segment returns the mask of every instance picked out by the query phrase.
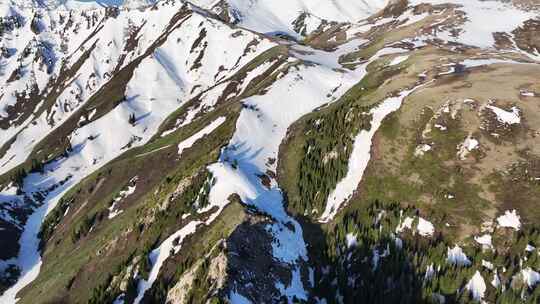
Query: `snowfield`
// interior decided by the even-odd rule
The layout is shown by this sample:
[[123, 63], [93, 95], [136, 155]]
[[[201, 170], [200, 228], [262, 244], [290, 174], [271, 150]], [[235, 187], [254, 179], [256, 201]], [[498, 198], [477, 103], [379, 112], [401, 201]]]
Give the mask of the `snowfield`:
[[[310, 258], [300, 223], [287, 212], [284, 194], [276, 178], [279, 149], [293, 123], [315, 110], [336, 101], [368, 74], [367, 66], [383, 57], [384, 65], [396, 70], [413, 62], [412, 49], [432, 43], [433, 38], [439, 38], [446, 47], [455, 43], [467, 45], [471, 53], [481, 48], [482, 56], [459, 63], [473, 73], [480, 66], [540, 61], [538, 50], [518, 50], [514, 30], [528, 20], [540, 18], [538, 12], [521, 10], [507, 1], [457, 0], [409, 0], [409, 6], [401, 16], [365, 19], [381, 11], [391, 0], [352, 1], [348, 0], [200, 0], [186, 1], [126, 0], [47, 0], [41, 1], [10, 0], [0, 3], [0, 17], [20, 17], [20, 25], [0, 33], [0, 124], [7, 126], [0, 129], [0, 174], [6, 174], [32, 158], [48, 160], [42, 172], [32, 172], [25, 176], [20, 190], [12, 183], [0, 190], [2, 200], [1, 219], [22, 229], [18, 257], [0, 262], [0, 271], [12, 264], [20, 267], [21, 275], [15, 284], [0, 296], [0, 303], [16, 303], [18, 292], [37, 278], [42, 264], [38, 234], [46, 217], [56, 206], [62, 197], [86, 178], [131, 149], [144, 146], [154, 138], [175, 139], [172, 134], [230, 101], [243, 104], [237, 119], [218, 116], [182, 140], [135, 156], [140, 157], [176, 145], [179, 159], [200, 140], [215, 132], [226, 123], [235, 125], [234, 133], [219, 155], [207, 168], [214, 180], [208, 194], [209, 204], [196, 212], [213, 212], [204, 220], [193, 220], [169, 236], [149, 253], [150, 271], [147, 279], [138, 279], [135, 303], [139, 303], [157, 280], [166, 260], [181, 249], [183, 240], [215, 221], [234, 195], [270, 219], [264, 228], [272, 238], [272, 259], [290, 270], [290, 280], [274, 282], [274, 286], [290, 303], [295, 299], [310, 301], [303, 265]], [[345, 176], [331, 190], [318, 222], [329, 224], [356, 193], [370, 161], [375, 134], [389, 115], [400, 110], [405, 100], [426, 84], [421, 81], [380, 98], [368, 113], [372, 115], [371, 128], [356, 133]], [[370, 33], [371, 28], [398, 21], [402, 28], [430, 17], [427, 13], [414, 15], [413, 7], [422, 3], [458, 5], [455, 9], [466, 14], [453, 26], [435, 27], [432, 33], [387, 44], [374, 54], [342, 63], [339, 58], [357, 51], [375, 41], [355, 36]], [[400, 249], [404, 245], [398, 234], [408, 230], [423, 237], [434, 237], [436, 226], [422, 216], [401, 216], [393, 236]], [[502, 124], [509, 126], [527, 121], [520, 104], [505, 110], [491, 102], [484, 107]], [[487, 150], [490, 143], [472, 137], [472, 133], [451, 146], [452, 155], [463, 161], [472, 153]], [[136, 175], [113, 199], [107, 213], [111, 224], [123, 218], [120, 203], [139, 189]], [[309, 34], [323, 27], [341, 32], [345, 37], [335, 38], [327, 49], [308, 47]], [[488, 289], [481, 272], [477, 271], [459, 290], [468, 289], [475, 301], [482, 301]], [[517, 60], [486, 58], [496, 51], [494, 33], [504, 33], [509, 45], [507, 52], [516, 55]], [[447, 247], [446, 263], [460, 267], [471, 266], [472, 262], [460, 246]], [[522, 223], [517, 210], [508, 210], [496, 219], [497, 227], [520, 230]], [[63, 154], [42, 155], [51, 151], [36, 151], [59, 133], [68, 147]], [[540, 275], [534, 268], [522, 266], [516, 277], [532, 288], [540, 282]], [[431, 142], [417, 142], [415, 157], [426, 157], [440, 147]], [[25, 222], [6, 211], [27, 206], [29, 201], [36, 206]], [[388, 248], [371, 248], [373, 271], [390, 252]], [[492, 233], [474, 236], [474, 241], [485, 250], [493, 250]], [[492, 287], [501, 285], [494, 263], [482, 260], [482, 266], [493, 274]], [[350, 233], [345, 236], [345, 246], [351, 250], [358, 245], [360, 235]], [[233, 289], [227, 296], [232, 303], [251, 303], [248, 299]], [[122, 97], [116, 100], [103, 93], [109, 85], [120, 88]], [[251, 82], [264, 75], [268, 82], [262, 93]], [[531, 102], [538, 93], [522, 90], [518, 95]], [[451, 70], [438, 75], [458, 74], [458, 63], [444, 64]], [[279, 52], [279, 59], [261, 60], [268, 50]], [[437, 274], [432, 263], [425, 271], [426, 281]], [[538, 244], [531, 243], [524, 250], [533, 254]], [[216, 17], [230, 17], [231, 26]], [[313, 269], [309, 268], [310, 283], [314, 281]], [[447, 131], [447, 126], [435, 125], [440, 131]], [[432, 77], [427, 69], [420, 78]], [[434, 16], [435, 22], [443, 23], [442, 17]], [[121, 295], [114, 303], [124, 303]], [[110, 6], [122, 6], [112, 11]]]
[[[90, 55], [79, 68], [75, 75], [66, 81], [67, 85], [56, 89], [59, 95], [55, 102], [51, 111], [46, 111], [40, 114], [35, 113], [21, 124], [16, 124], [0, 137], [0, 143], [4, 144], [15, 135], [15, 140], [11, 145], [6, 153], [0, 157], [0, 173], [4, 173], [18, 165], [26, 159], [38, 143], [48, 134], [56, 129], [85, 104], [110, 78], [121, 58], [125, 56], [122, 67], [141, 54], [150, 46], [165, 29], [175, 12], [174, 8], [151, 11], [146, 14], [138, 11], [128, 14], [122, 13], [116, 18], [108, 18], [102, 23], [103, 28], [86, 42], [85, 38], [90, 37], [95, 28], [85, 26], [76, 34], [70, 31], [65, 32], [67, 36], [63, 37], [60, 31], [45, 31], [38, 36], [45, 44], [50, 45], [56, 56], [65, 56], [55, 59], [53, 68], [49, 74], [39, 72], [41, 68], [37, 63], [29, 63], [25, 66], [23, 78], [2, 88], [5, 94], [1, 94], [0, 100], [4, 106], [16, 103], [15, 94], [23, 92], [28, 93], [28, 87], [32, 87], [36, 82], [44, 84], [39, 86], [41, 92], [48, 92], [53, 86], [45, 86], [55, 77], [63, 73], [62, 63], [68, 68], [74, 67], [78, 59], [85, 57], [85, 50], [90, 50]], [[128, 54], [124, 49], [129, 28], [141, 26], [147, 18], [152, 21], [153, 30], [143, 28], [138, 45]], [[13, 38], [8, 40], [14, 49], [21, 50], [31, 41], [32, 37], [27, 34], [32, 32], [28, 21], [23, 28], [16, 30], [12, 33]], [[55, 10], [49, 12], [43, 20], [47, 28], [52, 28], [52, 24], [59, 24], [61, 19], [69, 15], [69, 11]], [[17, 56], [12, 56], [9, 60], [8, 66], [4, 68], [8, 71], [15, 68]], [[82, 13], [75, 13], [73, 19], [74, 23], [81, 23], [86, 21]], [[101, 18], [105, 17], [105, 11], [101, 9], [93, 12], [96, 16]], [[18, 13], [29, 18], [34, 12], [25, 10]], [[65, 50], [61, 50], [63, 38], [70, 41]], [[6, 72], [0, 79], [4, 84], [11, 73]], [[39, 75], [40, 79], [36, 79], [31, 75]]]
[[[494, 46], [495, 41], [493, 37], [493, 33], [498, 32], [510, 32], [523, 24], [524, 21], [538, 17], [538, 14], [534, 12], [527, 12], [519, 9], [510, 3], [497, 1], [465, 0], [412, 0], [408, 2], [412, 5], [417, 5], [422, 3], [439, 4], [452, 3], [460, 6], [458, 9], [466, 14], [467, 18], [465, 22], [459, 27], [461, 30], [456, 38], [450, 31], [444, 31], [437, 33], [437, 37], [444, 40], [466, 44], [483, 48], [490, 48]], [[504, 22], [493, 22], [493, 20], [504, 20]]]
[[[302, 12], [307, 12], [312, 18], [308, 18], [308, 22], [316, 22], [321, 19], [339, 22], [353, 22], [362, 20], [384, 8], [389, 1], [385, 0], [353, 1], [343, 0], [325, 1], [291, 0], [261, 1], [225, 0], [230, 7], [229, 14], [236, 18], [240, 26], [262, 33], [284, 33], [294, 37], [299, 37], [298, 33], [294, 32], [292, 25]], [[212, 8], [220, 1], [212, 0], [194, 0], [193, 3], [205, 8]], [[214, 12], [220, 12], [222, 8], [215, 8]], [[309, 26], [312, 30], [315, 26]]]
[[[126, 88], [126, 100], [117, 105], [113, 110], [93, 121], [74, 130], [69, 137], [72, 149], [66, 157], [62, 157], [46, 165], [43, 174], [37, 173], [29, 174], [24, 183], [23, 191], [28, 195], [41, 191], [48, 191], [40, 207], [31, 215], [26, 224], [20, 241], [21, 247], [16, 265], [22, 269], [22, 275], [18, 282], [0, 297], [0, 302], [14, 302], [16, 293], [36, 278], [39, 273], [41, 261], [38, 251], [39, 240], [37, 235], [42, 222], [63, 195], [87, 176], [131, 148], [144, 145], [158, 130], [163, 121], [189, 98], [190, 94], [197, 94], [192, 88], [196, 83], [200, 89], [212, 87], [216, 81], [214, 77], [224, 66], [228, 67], [228, 72], [233, 73], [262, 52], [273, 46], [269, 41], [262, 41], [245, 53], [246, 45], [254, 40], [256, 36], [247, 32], [234, 39], [227, 38], [235, 31], [226, 25], [211, 22], [199, 14], [189, 14], [183, 21], [183, 26], [173, 32], [165, 42], [153, 52], [153, 56], [145, 58], [136, 69]], [[4, 172], [26, 158], [39, 139], [47, 135], [52, 128], [42, 119], [43, 124], [31, 124], [27, 131], [34, 135], [27, 138], [24, 132], [20, 134], [8, 153], [15, 153], [19, 158], [13, 159], [9, 166], [3, 167]], [[176, 3], [177, 7], [165, 6], [148, 14], [140, 13], [141, 23], [144, 16], [151, 21], [156, 21], [145, 40], [144, 33], [139, 44], [148, 46], [159, 34], [182, 4]], [[194, 30], [203, 26], [207, 29], [208, 53], [200, 59], [190, 52], [193, 42], [199, 38], [199, 31]], [[116, 31], [112, 27], [103, 31], [104, 35], [123, 35], [122, 26]], [[93, 66], [100, 66], [92, 61], [87, 61], [90, 74], [95, 73]], [[198, 69], [190, 68], [197, 59], [205, 63]], [[9, 193], [1, 193], [17, 201], [22, 199]], [[218, 62], [214, 54], [219, 51], [223, 53]], [[130, 114], [137, 118], [133, 124], [129, 122]], [[60, 186], [53, 191], [46, 190], [54, 185]], [[225, 51], [223, 46], [227, 42], [231, 44]], [[183, 55], [182, 59], [178, 59], [178, 54]]]
[[[198, 212], [206, 212], [215, 207], [219, 208], [205, 224], [210, 224], [229, 202], [229, 197], [233, 194], [238, 194], [243, 202], [253, 206], [273, 219], [274, 223], [267, 226], [267, 231], [273, 235], [274, 240], [272, 244], [273, 256], [278, 260], [290, 265], [293, 276], [293, 282], [288, 286], [276, 281], [276, 287], [288, 298], [307, 299], [307, 293], [304, 289], [296, 263], [300, 260], [307, 261], [307, 253], [300, 224], [286, 213], [283, 203], [283, 195], [276, 182], [273, 178], [269, 187], [262, 184], [259, 177], [269, 171], [277, 172], [276, 163], [270, 164], [268, 160], [277, 158], [279, 147], [285, 136], [290, 125], [301, 117], [328, 102], [328, 95], [334, 96], [331, 100], [337, 99], [365, 75], [365, 64], [353, 71], [335, 69], [339, 64], [336, 57], [330, 59], [328, 52], [309, 50], [309, 55], [298, 55], [299, 59], [291, 58], [288, 64], [282, 66], [277, 80], [268, 90], [266, 94], [249, 97], [243, 101], [244, 107], [236, 123], [236, 130], [228, 146], [224, 148], [218, 162], [208, 167], [215, 180], [209, 194], [209, 205]], [[157, 273], [162, 262], [166, 257], [160, 248], [168, 248], [168, 242], [173, 240], [169, 238], [150, 254], [154, 260], [152, 269]], [[151, 276], [149, 281], [140, 281], [138, 299], [142, 299], [145, 291], [150, 288], [156, 277]], [[336, 53], [346, 53], [355, 49], [360, 41], [353, 44], [345, 44]], [[179, 145], [180, 151], [200, 135], [199, 133]], [[215, 122], [201, 131], [201, 135], [218, 126]], [[185, 235], [182, 228], [178, 235]], [[230, 298], [237, 298], [232, 293]], [[195, 232], [189, 228], [188, 233]], [[304, 65], [304, 60], [310, 63]], [[282, 111], [283, 107], [289, 110]]]

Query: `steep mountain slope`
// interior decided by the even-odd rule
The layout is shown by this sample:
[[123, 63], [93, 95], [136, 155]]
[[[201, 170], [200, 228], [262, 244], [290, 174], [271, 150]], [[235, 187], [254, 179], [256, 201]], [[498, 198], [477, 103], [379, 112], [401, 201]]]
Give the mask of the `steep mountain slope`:
[[306, 1], [302, 0], [284, 1], [283, 0], [271, 2], [263, 1], [246, 1], [236, 0], [228, 1], [224, 0], [220, 1], [210, 0], [198, 0], [193, 3], [210, 10], [224, 18], [229, 22], [263, 33], [272, 34], [283, 34], [298, 37], [298, 29], [304, 27], [306, 32], [309, 33], [317, 29], [323, 21], [332, 22], [352, 22], [364, 19], [384, 8], [388, 0], [352, 1], [336, 0], [338, 1]]
[[533, 1], [398, 0], [392, 1], [193, 1], [164, 0], [120, 3], [65, 1], [0, 3], [0, 84], [0, 186], [0, 283], [0, 303], [122, 303], [268, 303], [283, 302], [370, 303], [537, 302], [540, 298], [539, 228], [540, 161], [540, 43], [535, 36], [540, 22], [539, 6]]

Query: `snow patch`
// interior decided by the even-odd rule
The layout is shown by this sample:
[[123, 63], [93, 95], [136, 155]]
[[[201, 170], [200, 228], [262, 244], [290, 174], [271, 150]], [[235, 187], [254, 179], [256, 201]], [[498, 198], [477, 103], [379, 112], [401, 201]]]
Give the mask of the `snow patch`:
[[520, 91], [520, 95], [524, 97], [534, 97], [537, 95], [533, 92], [528, 91], [522, 90], [524, 91]]
[[210, 123], [209, 125], [205, 127], [201, 130], [178, 144], [178, 154], [181, 155], [184, 150], [193, 146], [193, 144], [205, 136], [211, 133], [227, 120], [226, 119], [225, 117], [219, 117]]
[[500, 216], [497, 218], [497, 222], [500, 227], [512, 228], [516, 230], [516, 231], [520, 229], [521, 225], [520, 221], [520, 217], [515, 209], [511, 211], [507, 210], [504, 215]]
[[276, 282], [276, 287], [281, 293], [283, 295], [290, 299], [295, 298], [302, 300], [307, 301], [308, 297], [307, 291], [304, 289], [303, 284], [301, 280], [300, 270], [296, 267], [292, 272], [292, 277], [289, 285], [285, 287], [281, 282]]
[[533, 270], [529, 267], [525, 269], [521, 270], [520, 274], [523, 280], [527, 285], [530, 288], [534, 287], [539, 281], [540, 283], [540, 273], [537, 272]]
[[494, 269], [494, 265], [490, 262], [485, 260], [482, 260], [482, 266], [490, 270], [493, 270]]
[[498, 288], [501, 284], [501, 282], [497, 272], [497, 270], [496, 269], [493, 275], [492, 281], [490, 282], [493, 287]]
[[407, 55], [401, 55], [403, 56], [398, 56], [392, 59], [388, 65], [390, 66], [394, 66], [399, 64], [407, 60], [410, 57]]
[[475, 241], [479, 244], [485, 249], [491, 249], [492, 247], [492, 236], [488, 234], [483, 234], [485, 235], [474, 237]]
[[[452, 3], [461, 6], [457, 9], [466, 13], [466, 21], [458, 27], [459, 31], [452, 31], [453, 28], [437, 31], [436, 36], [443, 40], [461, 43], [485, 48], [489, 48], [493, 47], [495, 40], [492, 33], [499, 32], [511, 32], [519, 26], [523, 24], [526, 20], [536, 18], [536, 14], [534, 11], [528, 12], [516, 8], [512, 3], [493, 1], [463, 0], [430, 0], [429, 3], [433, 5], [439, 4]], [[417, 5], [427, 1], [424, 0], [409, 0], [411, 6]], [[493, 20], [504, 20], [504, 22], [493, 22]]]
[[109, 210], [108, 219], [112, 219], [123, 212], [122, 210], [117, 210], [117, 204], [135, 192], [136, 188], [136, 182], [139, 178], [136, 176], [130, 180], [128, 187], [124, 190], [120, 191], [113, 201], [112, 205], [107, 209]]
[[357, 236], [355, 234], [349, 233], [346, 236], [346, 240], [347, 248], [349, 249], [356, 246], [357, 244]]
[[415, 148], [414, 156], [419, 157], [423, 156], [425, 153], [432, 150], [432, 147], [428, 144], [421, 144]]
[[457, 146], [458, 153], [457, 154], [459, 158], [459, 159], [464, 160], [466, 159], [470, 152], [478, 148], [479, 144], [478, 140], [473, 138], [470, 134], [464, 141], [464, 142]]
[[[425, 237], [434, 235], [434, 229], [435, 231], [434, 225], [430, 222], [420, 217], [418, 217], [418, 223], [415, 230], [413, 231], [415, 232], [417, 231], [420, 235]], [[408, 217], [406, 217], [396, 228], [396, 233], [400, 233], [405, 230], [403, 229], [408, 229], [413, 230], [413, 228], [414, 218]]]
[[483, 298], [486, 290], [486, 285], [484, 280], [479, 271], [476, 271], [476, 272], [469, 282], [467, 283], [466, 288], [466, 289], [470, 291], [474, 300], [479, 301]]
[[233, 304], [250, 304], [253, 303], [242, 295], [232, 290], [229, 296], [229, 301]]
[[430, 222], [420, 217], [417, 219], [419, 220], [417, 228], [418, 231], [421, 236], [432, 236], [434, 232], [435, 229], [433, 224]]
[[[183, 239], [191, 234], [195, 233], [197, 226], [203, 222], [194, 221], [189, 223], [185, 226], [170, 236], [156, 248], [150, 252], [149, 257], [151, 269], [147, 280], [142, 279], [138, 281], [137, 296], [134, 301], [135, 304], [139, 304], [145, 293], [152, 285], [156, 279], [164, 262], [172, 253], [175, 254], [180, 250]], [[214, 213], [206, 223], [213, 221], [218, 215]], [[176, 239], [178, 245], [174, 245]]]
[[454, 248], [448, 248], [447, 255], [447, 262], [454, 265], [461, 266], [467, 266], [471, 265], [471, 262], [465, 254], [463, 253], [462, 248], [455, 244]]
[[337, 184], [335, 189], [330, 194], [327, 200], [326, 207], [319, 221], [325, 223], [331, 220], [335, 215], [343, 203], [349, 199], [354, 193], [363, 176], [365, 170], [371, 157], [371, 151], [372, 139], [385, 117], [399, 109], [404, 99], [412, 93], [416, 88], [403, 91], [397, 96], [386, 99], [381, 104], [370, 111], [373, 117], [370, 130], [361, 130], [355, 139], [352, 152], [348, 164], [348, 170], [346, 176]]
[[511, 125], [514, 124], [518, 124], [521, 122], [520, 111], [517, 107], [513, 107], [512, 106], [511, 111], [507, 111], [495, 106], [491, 105], [487, 105], [486, 108], [490, 109], [497, 116], [497, 120], [501, 122], [502, 123]]

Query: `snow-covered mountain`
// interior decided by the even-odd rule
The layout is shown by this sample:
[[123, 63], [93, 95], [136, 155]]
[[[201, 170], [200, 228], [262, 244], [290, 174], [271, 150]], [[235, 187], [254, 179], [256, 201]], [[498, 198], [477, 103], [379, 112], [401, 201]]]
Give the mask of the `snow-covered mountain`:
[[80, 10], [97, 9], [107, 7], [115, 7], [136, 8], [155, 4], [156, 0], [6, 0], [4, 5], [13, 7], [38, 9], [57, 10]]
[[350, 1], [341, 0], [331, 1], [280, 0], [276, 1], [266, 1], [256, 0], [250, 1], [236, 0], [224, 1], [206, 0], [197, 0], [192, 2], [203, 8], [208, 9], [219, 15], [224, 16], [231, 22], [252, 30], [263, 33], [282, 33], [295, 36], [299, 34], [294, 32], [293, 25], [300, 23], [304, 23], [308, 32], [315, 31], [323, 20], [333, 22], [354, 22], [362, 20], [376, 13], [387, 5], [388, 0]]
[[540, 28], [540, 5], [532, 0], [497, 1], [463, 0], [287, 0], [235, 0], [31, 1], [11, 0], [0, 4], [0, 246], [0, 303], [359, 303], [438, 303], [471, 302], [537, 303], [540, 298], [539, 216], [533, 207], [540, 202], [540, 43], [536, 34]]

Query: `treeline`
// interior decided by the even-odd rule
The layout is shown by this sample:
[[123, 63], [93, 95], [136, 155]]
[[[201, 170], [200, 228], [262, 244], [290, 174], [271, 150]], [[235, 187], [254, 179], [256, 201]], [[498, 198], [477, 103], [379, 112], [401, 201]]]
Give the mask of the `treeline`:
[[70, 205], [74, 201], [73, 197], [66, 199], [62, 197], [55, 208], [48, 214], [43, 223], [38, 234], [40, 241], [40, 245], [39, 247], [42, 252], [46, 244], [53, 235], [56, 227], [59, 224]]
[[371, 117], [369, 113], [369, 107], [346, 103], [342, 103], [328, 113], [321, 114], [307, 122], [308, 129], [305, 133], [306, 139], [302, 149], [303, 155], [298, 168], [299, 175], [297, 185], [300, 197], [298, 202], [291, 201], [291, 207], [299, 212], [311, 215], [316, 209], [319, 214], [324, 210], [328, 196], [339, 180], [345, 177], [348, 167], [348, 161], [352, 151], [355, 137], [362, 130], [369, 130], [371, 126]]
[[133, 263], [134, 255], [130, 254], [126, 260], [118, 265], [112, 273], [107, 275], [105, 280], [100, 284], [94, 288], [93, 288], [88, 301], [88, 304], [92, 304], [113, 303], [117, 298], [122, 297], [123, 299], [122, 303], [132, 303], [137, 295], [137, 282], [131, 272], [134, 269], [130, 267]]
[[[317, 272], [315, 281], [320, 282], [314, 289], [315, 295], [333, 302], [342, 297], [344, 303], [358, 303], [359, 298], [364, 303], [478, 303], [466, 286], [478, 270], [487, 286], [483, 299], [491, 303], [540, 303], [540, 284], [528, 285], [521, 271], [528, 268], [535, 270], [540, 269], [540, 258], [536, 244], [540, 244], [539, 229], [533, 228], [516, 232], [503, 228], [496, 230], [493, 236], [493, 249], [484, 249], [473, 241], [461, 246], [470, 264], [453, 264], [448, 261], [448, 249], [455, 246], [441, 232], [429, 237], [420, 236], [416, 231], [418, 210], [414, 207], [402, 208], [398, 203], [384, 204], [376, 201], [364, 210], [355, 210], [346, 212], [325, 235], [327, 244], [324, 256], [327, 265]], [[396, 228], [406, 216], [415, 218], [413, 228], [397, 233]], [[500, 283], [497, 287], [492, 285], [495, 276]]]
[[[88, 303], [111, 303], [120, 296], [124, 295], [124, 303], [132, 303], [137, 294], [137, 285], [139, 280], [148, 278], [152, 265], [148, 255], [172, 232], [171, 227], [177, 227], [182, 220], [182, 216], [189, 213], [196, 214], [197, 209], [208, 204], [208, 194], [210, 187], [214, 181], [210, 172], [206, 170], [202, 170], [191, 178], [190, 182], [181, 191], [172, 193], [167, 197], [168, 203], [166, 208], [156, 210], [155, 218], [150, 226], [138, 225], [136, 228], [141, 235], [142, 246], [123, 263], [99, 285], [93, 289]], [[160, 276], [146, 294], [142, 302], [165, 303], [168, 291], [176, 281], [168, 281]], [[177, 176], [164, 178], [163, 193], [168, 193], [168, 189], [175, 189], [180, 181]], [[177, 278], [196, 262], [192, 258], [185, 258], [181, 264], [177, 265]], [[92, 226], [85, 224], [92, 222], [84, 219], [75, 231], [84, 232]], [[126, 277], [126, 272], [129, 277], [126, 290], [122, 290], [121, 285], [117, 278]], [[132, 274], [136, 268], [137, 276]], [[172, 244], [177, 245], [177, 239]], [[147, 236], [142, 238], [143, 234]]]

